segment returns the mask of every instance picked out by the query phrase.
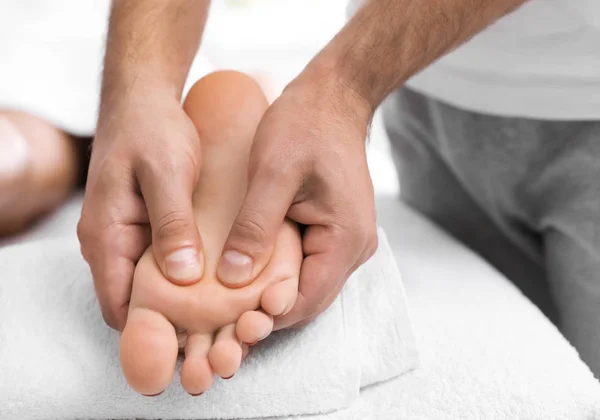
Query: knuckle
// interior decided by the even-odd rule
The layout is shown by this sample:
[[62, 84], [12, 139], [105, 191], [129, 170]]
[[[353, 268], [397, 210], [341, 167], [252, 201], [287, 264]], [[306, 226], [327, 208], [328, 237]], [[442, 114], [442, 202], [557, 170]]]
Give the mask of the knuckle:
[[137, 174], [142, 178], [150, 180], [158, 179], [188, 177], [198, 173], [198, 165], [195, 152], [182, 147], [174, 150], [170, 150], [169, 153], [153, 153], [141, 154], [138, 158], [136, 169]]
[[236, 220], [233, 228], [236, 237], [241, 238], [245, 241], [250, 241], [254, 243], [261, 244], [267, 243], [268, 234], [262, 223], [261, 216], [256, 212], [246, 211], [243, 215]]
[[171, 211], [158, 219], [154, 228], [155, 230], [155, 236], [158, 241], [164, 241], [170, 239], [179, 237], [187, 233], [191, 226], [189, 221], [184, 212], [180, 211]]
[[142, 179], [153, 179], [161, 175], [166, 176], [173, 171], [173, 166], [165, 161], [157, 162], [153, 154], [147, 153], [149, 154], [143, 154], [137, 158], [135, 169], [138, 176]]

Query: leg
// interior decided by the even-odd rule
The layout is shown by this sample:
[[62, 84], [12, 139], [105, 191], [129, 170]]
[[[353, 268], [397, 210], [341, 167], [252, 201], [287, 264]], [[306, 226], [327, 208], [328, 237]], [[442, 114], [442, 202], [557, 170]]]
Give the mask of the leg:
[[546, 284], [544, 267], [525, 254], [515, 244], [497, 225], [467, 191], [437, 150], [437, 140], [428, 99], [409, 90], [404, 90], [393, 94], [385, 104], [384, 115], [387, 132], [391, 142], [393, 155], [398, 171], [403, 200], [478, 253], [516, 284], [550, 319], [556, 320], [556, 308]]
[[4, 110], [0, 112], [0, 236], [19, 232], [24, 229], [38, 217], [58, 206], [75, 187], [79, 168], [78, 140], [41, 119], [29, 114], [21, 112]]
[[555, 128], [553, 132], [561, 135], [548, 136], [545, 140], [549, 147], [553, 147], [554, 153], [547, 155], [528, 183], [524, 196], [530, 200], [530, 205], [540, 216], [540, 224], [544, 232], [544, 246], [547, 274], [551, 289], [559, 310], [559, 320], [558, 325], [565, 336], [577, 349], [583, 361], [587, 363], [596, 377], [600, 379], [600, 183], [600, 121], [592, 122], [561, 122], [553, 125], [564, 127], [561, 131]]
[[300, 235], [294, 223], [285, 222], [281, 229], [270, 262], [254, 282], [242, 288], [232, 289], [223, 286], [216, 277], [216, 269], [224, 243], [245, 196], [249, 156], [255, 130], [267, 106], [267, 102], [257, 84], [250, 78], [235, 72], [216, 72], [198, 81], [188, 95], [184, 107], [198, 130], [203, 155], [201, 171], [193, 199], [196, 220], [205, 246], [205, 266], [203, 280], [191, 286], [176, 286], [162, 276], [149, 249], [136, 266], [128, 320], [121, 340], [121, 359], [124, 373], [131, 386], [141, 394], [152, 395], [162, 392], [172, 380], [178, 347], [177, 331], [186, 330], [185, 359], [182, 369], [182, 385], [191, 395], [198, 395], [209, 388], [213, 379], [213, 371], [223, 378], [232, 376], [239, 366], [244, 350], [241, 341], [253, 343], [269, 334], [272, 328], [272, 317], [265, 312], [256, 311], [261, 307], [273, 315], [292, 307], [296, 297], [299, 271], [302, 258]]
[[559, 327], [564, 335], [577, 349], [583, 361], [586, 362], [596, 377], [600, 378], [600, 254], [600, 242], [593, 253], [581, 240], [567, 233], [554, 229], [550, 229], [545, 236], [547, 266], [549, 279], [560, 313]]

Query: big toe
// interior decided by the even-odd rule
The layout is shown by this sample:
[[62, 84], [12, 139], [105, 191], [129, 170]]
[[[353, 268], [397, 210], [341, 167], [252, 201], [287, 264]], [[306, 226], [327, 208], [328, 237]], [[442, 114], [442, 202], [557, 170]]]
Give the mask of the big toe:
[[121, 338], [120, 351], [120, 357], [123, 373], [130, 386], [138, 393], [149, 396], [161, 393], [169, 386], [174, 374], [178, 351], [178, 343], [175, 330], [171, 323], [161, 314], [150, 310], [134, 308], [129, 313], [127, 322]]

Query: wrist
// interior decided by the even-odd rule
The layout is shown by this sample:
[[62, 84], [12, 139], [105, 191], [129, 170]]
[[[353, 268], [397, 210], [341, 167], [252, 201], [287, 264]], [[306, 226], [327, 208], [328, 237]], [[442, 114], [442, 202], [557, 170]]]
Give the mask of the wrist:
[[349, 119], [355, 124], [366, 130], [371, 121], [377, 105], [373, 105], [362, 93], [331, 65], [327, 65], [323, 62], [313, 60], [286, 88], [283, 92], [296, 92], [300, 96], [313, 103], [318, 103], [327, 108], [331, 112], [339, 114], [342, 118]]
[[[96, 136], [96, 143], [103, 140], [111, 142], [115, 128], [120, 131], [125, 126], [150, 123], [158, 114], [166, 118], [171, 113], [181, 109], [180, 101], [174, 92], [172, 86], [149, 82], [142, 84], [139, 80], [134, 83], [125, 83], [118, 81], [112, 84], [103, 84], [103, 91], [99, 109]], [[101, 135], [108, 133], [108, 137]]]
[[321, 69], [332, 74], [346, 86], [367, 101], [373, 109], [377, 108], [386, 96], [410, 77], [418, 66], [418, 54], [404, 54], [403, 50], [406, 44], [404, 34], [406, 30], [405, 15], [401, 2], [387, 1], [368, 1], [347, 23], [344, 27], [309, 64], [306, 68]]
[[180, 102], [183, 88], [183, 83], [173, 78], [165, 77], [164, 72], [153, 70], [149, 65], [144, 69], [123, 67], [114, 69], [106, 67], [103, 73], [101, 93], [101, 105], [116, 103], [121, 102], [124, 100], [131, 101], [143, 100], [146, 96], [160, 96], [164, 98], [172, 98]]

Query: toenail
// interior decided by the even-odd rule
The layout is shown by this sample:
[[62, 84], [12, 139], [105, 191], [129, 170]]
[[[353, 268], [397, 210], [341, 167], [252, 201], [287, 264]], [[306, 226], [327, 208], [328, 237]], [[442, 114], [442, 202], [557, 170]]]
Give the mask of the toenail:
[[232, 375], [228, 377], [224, 377], [221, 379], [228, 380], [234, 377], [234, 375]]
[[203, 260], [202, 253], [197, 252], [195, 248], [187, 247], [174, 252], [165, 258], [165, 273], [170, 279], [181, 282], [188, 282], [200, 279], [202, 277], [203, 269]]
[[164, 391], [162, 391], [156, 394], [150, 395], [142, 394], [143, 396], [148, 397], [156, 397], [162, 394], [163, 394]]
[[195, 397], [196, 397], [200, 396], [204, 394], [204, 392], [201, 392], [197, 394], [191, 394], [190, 392], [190, 396]]
[[259, 340], [257, 340], [251, 343], [247, 343], [248, 346], [253, 346], [257, 344]]
[[223, 253], [218, 269], [218, 278], [224, 283], [228, 285], [237, 285], [245, 283], [251, 279], [253, 260], [248, 256], [232, 250], [229, 250]]

